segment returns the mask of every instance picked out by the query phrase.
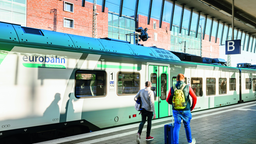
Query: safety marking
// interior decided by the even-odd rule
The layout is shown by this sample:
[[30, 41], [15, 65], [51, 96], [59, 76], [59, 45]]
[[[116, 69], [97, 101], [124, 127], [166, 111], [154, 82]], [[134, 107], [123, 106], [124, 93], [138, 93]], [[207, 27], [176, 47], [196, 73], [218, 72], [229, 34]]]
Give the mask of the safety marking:
[[239, 109], [237, 110], [246, 111], [256, 111], [255, 109]]
[[[90, 133], [83, 134], [67, 137], [38, 143], [36, 144], [60, 143], [69, 142], [71, 142], [77, 140], [100, 135], [108, 134], [114, 132], [116, 132], [129, 129], [134, 128], [139, 126], [139, 122], [135, 124], [129, 125], [110, 129], [102, 130]], [[212, 109], [204, 111], [193, 113], [191, 114], [195, 117], [192, 117], [192, 120], [200, 119], [201, 118], [219, 114], [231, 111], [240, 110], [244, 108], [255, 106], [256, 106], [256, 102], [248, 102], [242, 104], [224, 107], [216, 109]], [[137, 129], [133, 131], [127, 132], [113, 135], [111, 136], [99, 138], [93, 140], [85, 141], [77, 144], [90, 144], [108, 140], [123, 137], [129, 135], [135, 134], [137, 133]], [[163, 127], [163, 125], [170, 123], [173, 118], [171, 117], [166, 117], [168, 118], [164, 118], [152, 121], [152, 124], [157, 124], [158, 123], [167, 121], [165, 122], [167, 123], [163, 124], [154, 126], [152, 125], [152, 126], [151, 130]], [[195, 115], [200, 115], [198, 114], [204, 114], [201, 116], [197, 116]], [[146, 129], [144, 128], [143, 132], [146, 132]], [[227, 110], [223, 110], [221, 109], [225, 109], [228, 108]]]

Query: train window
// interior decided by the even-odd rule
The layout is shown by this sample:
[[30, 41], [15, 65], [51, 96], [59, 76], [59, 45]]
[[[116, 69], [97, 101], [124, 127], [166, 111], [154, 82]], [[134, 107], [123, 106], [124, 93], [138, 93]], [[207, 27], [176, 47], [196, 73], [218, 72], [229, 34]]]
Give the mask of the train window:
[[106, 72], [104, 71], [97, 71], [93, 70], [95, 71], [77, 71], [75, 75], [75, 95], [77, 98], [86, 97], [101, 96], [105, 96], [106, 94]]
[[152, 84], [151, 90], [152, 89], [153, 90], [154, 88], [155, 97], [154, 98], [156, 101], [157, 87], [157, 77], [156, 73], [151, 73], [151, 80], [150, 80]]
[[236, 89], [236, 78], [230, 78], [229, 81], [230, 87], [229, 85], [230, 90], [229, 88], [230, 91], [235, 91]]
[[251, 78], [246, 78], [246, 89], [251, 89]]
[[137, 94], [140, 88], [140, 75], [139, 73], [129, 72], [119, 72], [118, 75], [118, 95], [136, 94]]
[[253, 78], [253, 91], [256, 91], [256, 78]]
[[200, 98], [203, 94], [202, 87], [202, 78], [191, 78], [191, 86], [195, 94], [199, 97], [200, 95]]
[[216, 78], [206, 78], [206, 95], [208, 96], [217, 94], [216, 93]]
[[161, 74], [161, 100], [165, 100], [166, 99], [167, 85], [167, 75], [165, 74]]
[[219, 94], [226, 94], [227, 92], [227, 78], [219, 78]]

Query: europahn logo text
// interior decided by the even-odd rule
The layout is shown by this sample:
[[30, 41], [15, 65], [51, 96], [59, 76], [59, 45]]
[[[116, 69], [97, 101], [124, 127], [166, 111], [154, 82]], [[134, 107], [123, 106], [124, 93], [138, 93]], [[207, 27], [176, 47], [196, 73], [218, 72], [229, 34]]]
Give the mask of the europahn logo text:
[[26, 62], [33, 62], [48, 63], [60, 63], [65, 64], [65, 58], [60, 58], [56, 56], [55, 57], [39, 56], [30, 56], [24, 55], [23, 57], [23, 61]]

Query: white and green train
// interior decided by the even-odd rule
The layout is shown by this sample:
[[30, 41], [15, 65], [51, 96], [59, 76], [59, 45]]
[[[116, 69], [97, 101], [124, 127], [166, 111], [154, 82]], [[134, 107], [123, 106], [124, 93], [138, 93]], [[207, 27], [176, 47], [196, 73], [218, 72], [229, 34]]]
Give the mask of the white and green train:
[[150, 80], [155, 88], [155, 105], [157, 118], [172, 116], [171, 106], [165, 101], [170, 88], [176, 81], [177, 74], [182, 73], [186, 76], [186, 81], [194, 90], [198, 97], [198, 101], [196, 106], [195, 111], [235, 104], [239, 102], [256, 100], [256, 70], [250, 69], [241, 69], [229, 67], [189, 62], [184, 62], [169, 51], [162, 49], [151, 47], [145, 47], [115, 40], [103, 39], [98, 39], [62, 33], [25, 27], [18, 25], [4, 23], [0, 23], [0, 135], [0, 139], [17, 134], [20, 135], [28, 133], [31, 135], [42, 132], [49, 132], [52, 130], [84, 132], [93, 131], [105, 128], [137, 122], [141, 119], [139, 112], [134, 109], [134, 97], [139, 90], [144, 87], [145, 81]]

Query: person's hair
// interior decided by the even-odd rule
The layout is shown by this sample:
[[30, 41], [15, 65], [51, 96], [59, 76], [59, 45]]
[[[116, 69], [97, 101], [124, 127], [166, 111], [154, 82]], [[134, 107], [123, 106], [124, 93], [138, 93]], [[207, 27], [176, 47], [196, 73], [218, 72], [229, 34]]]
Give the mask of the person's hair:
[[152, 84], [151, 83], [150, 81], [146, 81], [145, 84], [146, 87], [148, 87]]
[[185, 79], [184, 75], [180, 73], [180, 74], [177, 75], [177, 81], [180, 81]]

